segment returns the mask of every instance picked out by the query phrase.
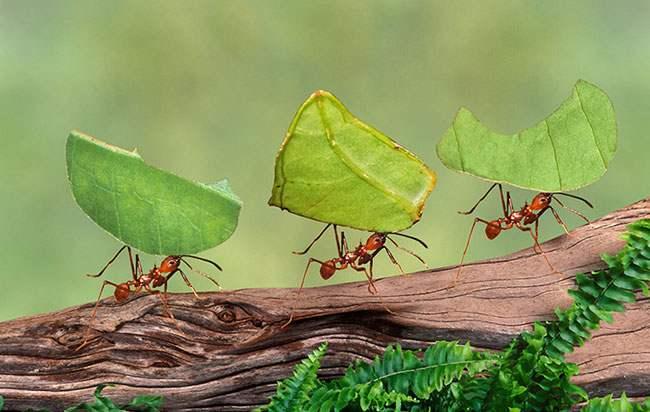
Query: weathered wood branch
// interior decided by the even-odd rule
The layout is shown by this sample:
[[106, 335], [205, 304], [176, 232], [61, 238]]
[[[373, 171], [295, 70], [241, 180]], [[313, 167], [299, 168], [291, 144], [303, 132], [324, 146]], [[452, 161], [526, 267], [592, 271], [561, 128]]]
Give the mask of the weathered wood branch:
[[[542, 245], [550, 260], [564, 274], [554, 273], [531, 248], [502, 258], [466, 265], [460, 282], [451, 289], [455, 268], [445, 268], [409, 275], [385, 278], [376, 282], [381, 297], [370, 295], [364, 282], [306, 289], [297, 305], [297, 319], [287, 329], [283, 329], [296, 289], [255, 289], [203, 294], [201, 301], [188, 294], [170, 295], [170, 304], [177, 321], [167, 318], [158, 297], [144, 294], [118, 305], [112, 297], [103, 300], [93, 327], [91, 344], [75, 352], [87, 330], [92, 304], [43, 315], [0, 323], [0, 392], [9, 410], [46, 407], [55, 410], [89, 399], [95, 385], [109, 381], [123, 385], [105, 392], [123, 401], [139, 393], [163, 394], [168, 410], [203, 411], [243, 411], [264, 403], [274, 390], [276, 381], [289, 375], [294, 364], [324, 340], [331, 343], [321, 371], [324, 377], [340, 375], [353, 359], [370, 359], [392, 343], [399, 342], [406, 348], [419, 348], [441, 339], [470, 341], [474, 346], [487, 349], [500, 349], [535, 320], [551, 319], [554, 308], [568, 306], [569, 300], [566, 290], [573, 285], [573, 274], [603, 267], [599, 256], [603, 253], [615, 254], [624, 244], [619, 235], [633, 220], [650, 217], [650, 199], [646, 199]], [[579, 365], [582, 373], [574, 380], [594, 395], [625, 390], [631, 396], [650, 396], [650, 352], [643, 350], [650, 339], [648, 299], [642, 298], [624, 313], [615, 316], [616, 323], [604, 326], [591, 341], [568, 358]]]

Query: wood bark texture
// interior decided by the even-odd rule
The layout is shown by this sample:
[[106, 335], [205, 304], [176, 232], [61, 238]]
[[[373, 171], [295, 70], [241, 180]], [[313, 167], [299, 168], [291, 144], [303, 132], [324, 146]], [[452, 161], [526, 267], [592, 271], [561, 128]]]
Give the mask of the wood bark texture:
[[[646, 199], [541, 245], [559, 273], [553, 272], [541, 257], [530, 248], [501, 258], [465, 265], [460, 282], [451, 287], [457, 269], [451, 267], [377, 280], [378, 295], [370, 295], [365, 282], [305, 289], [296, 307], [296, 320], [283, 330], [297, 289], [254, 289], [202, 294], [200, 301], [191, 294], [171, 294], [168, 301], [176, 320], [168, 318], [158, 296], [142, 293], [119, 305], [111, 296], [101, 302], [88, 345], [75, 351], [87, 332], [93, 303], [56, 312], [0, 323], [0, 394], [5, 397], [7, 410], [47, 408], [54, 411], [90, 399], [97, 384], [114, 381], [119, 386], [105, 389], [106, 394], [121, 402], [139, 394], [163, 394], [167, 411], [247, 411], [266, 402], [275, 389], [276, 381], [290, 375], [294, 365], [325, 340], [331, 344], [322, 364], [321, 377], [339, 376], [353, 359], [370, 360], [388, 345], [398, 342], [407, 348], [422, 348], [438, 340], [470, 341], [476, 348], [499, 349], [537, 320], [552, 319], [554, 307], [567, 307], [570, 301], [566, 292], [574, 283], [574, 274], [602, 268], [601, 253], [615, 254], [624, 244], [620, 236], [629, 222], [650, 217], [650, 199]], [[598, 330], [592, 340], [567, 358], [580, 366], [581, 374], [574, 380], [594, 396], [625, 390], [630, 397], [650, 396], [650, 352], [643, 349], [650, 340], [650, 307], [647, 299], [642, 297], [624, 313], [615, 315], [615, 322]]]

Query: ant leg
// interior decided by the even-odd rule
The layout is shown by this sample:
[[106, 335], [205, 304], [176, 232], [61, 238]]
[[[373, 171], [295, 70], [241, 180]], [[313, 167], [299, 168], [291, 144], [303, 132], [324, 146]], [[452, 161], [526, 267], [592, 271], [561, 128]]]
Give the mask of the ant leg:
[[140, 255], [136, 254], [136, 263], [134, 266], [134, 261], [132, 251], [130, 247], [128, 248], [129, 262], [133, 279], [135, 280], [137, 279], [137, 275], [136, 273], [137, 269], [137, 265], [139, 262], [139, 256]]
[[[458, 211], [459, 215], [460, 214], [468, 215], [474, 212], [475, 210], [479, 205], [489, 194], [497, 185], [501, 188], [501, 184], [497, 183], [494, 183], [488, 190], [477, 202], [469, 211], [464, 212]], [[502, 203], [503, 201], [503, 196], [502, 198]]]
[[464, 260], [469, 247], [475, 226], [479, 222], [489, 225], [489, 222], [483, 219], [477, 217], [475, 218], [470, 230], [463, 253], [461, 259], [455, 279], [452, 285], [453, 288], [457, 283], [460, 277], [463, 265]]
[[[332, 224], [327, 224], [311, 243], [306, 247], [306, 249], [300, 252], [296, 251], [291, 252], [297, 255], [303, 255], [307, 253], [311, 248], [322, 236], [325, 232]], [[336, 236], [336, 225], [334, 225], [335, 234]], [[338, 239], [337, 237], [337, 241], [338, 243]]]
[[129, 247], [129, 257], [132, 270], [133, 281], [134, 280], [137, 284], [139, 278], [143, 273], [142, 265], [140, 259], [139, 254], [135, 253], [135, 264], [134, 266], [133, 259], [131, 252], [131, 250]]
[[100, 277], [105, 271], [118, 257], [126, 248], [129, 251], [130, 261], [132, 272], [133, 273], [135, 273], [132, 257], [131, 259], [131, 248], [127, 245], [123, 245], [117, 252], [108, 262], [96, 275], [86, 274], [86, 276], [91, 277]]
[[428, 268], [428, 266], [424, 260], [422, 258], [412, 251], [403, 247], [402, 247], [395, 241], [391, 238], [387, 236], [385, 237], [391, 242], [398, 248], [407, 253], [411, 255], [420, 261], [425, 267], [426, 268]]
[[350, 249], [349, 248], [345, 235], [344, 231], [341, 231], [341, 249], [339, 252], [339, 258], [343, 258], [344, 254], [348, 253]]
[[[173, 314], [168, 304], [167, 286], [168, 286], [167, 282], [168, 278], [165, 278], [164, 288], [163, 291], [155, 290], [151, 289], [151, 287], [147, 285], [143, 285], [146, 291], [153, 295], [158, 295], [163, 305], [164, 310], [166, 316], [170, 318], [173, 322], [175, 327], [180, 334], [183, 333], [181, 329], [177, 320]], [[142, 289], [141, 285], [138, 289]]]
[[401, 273], [404, 274], [404, 272], [401, 266], [397, 260], [393, 255], [391, 251], [386, 247], [384, 245], [384, 248], [392, 263], [396, 265], [400, 270]]
[[293, 320], [295, 308], [296, 301], [300, 298], [308, 272], [310, 265], [314, 262], [318, 263], [322, 265], [325, 263], [315, 258], [309, 258], [309, 259], [302, 277], [300, 284], [299, 289], [296, 296], [293, 301], [290, 312], [290, 315], [288, 321], [284, 323], [281, 327], [283, 329], [287, 327]]
[[81, 348], [86, 346], [88, 342], [91, 329], [95, 319], [97, 311], [104, 289], [106, 285], [110, 285], [117, 288], [119, 285], [110, 281], [105, 280], [101, 286], [99, 294], [92, 312], [91, 313], [91, 317], [90, 321], [87, 326], [87, 330], [82, 343], [74, 350], [77, 351], [81, 349]]
[[[524, 231], [529, 231], [534, 238], [538, 240], [539, 238], [539, 219], [544, 213], [548, 208], [547, 206], [536, 215], [534, 220], [522, 224], [520, 223], [513, 223], [511, 227], [516, 226], [519, 230]], [[539, 247], [539, 242], [534, 242], [533, 246], [533, 250], [537, 253], [542, 254], [544, 253], [540, 246]], [[534, 231], [528, 226], [522, 226], [525, 225], [529, 225], [534, 224]]]
[[93, 319], [95, 318], [99, 303], [100, 302], [103, 291], [106, 285], [110, 285], [117, 288], [119, 285], [110, 281], [106, 280], [105, 280], [102, 285], [99, 292], [97, 300], [91, 315], [91, 324]]
[[[373, 263], [372, 262], [377, 255], [383, 250], [385, 250], [392, 264], [393, 263], [398, 268], [401, 274], [404, 274], [404, 270], [394, 256], [386, 246], [382, 246], [373, 252], [372, 254], [369, 262]], [[371, 278], [372, 276], [372, 270], [371, 272]]]
[[549, 206], [548, 205], [549, 208], [552, 212], [556, 220], [562, 227], [567, 235], [570, 235], [569, 231], [566, 225], [557, 212], [553, 207]]
[[143, 274], [143, 270], [139, 255], [137, 253], [135, 256], [135, 266], [136, 272], [138, 275], [138, 276], [134, 276], [134, 280], [137, 280], [139, 276], [140, 276]]
[[[186, 285], [190, 288], [197, 299], [201, 299], [198, 294], [197, 292], [189, 280], [184, 272], [180, 269], [176, 271], [179, 272], [184, 281]], [[168, 276], [167, 279], [168, 279], [176, 272], [174, 272]]]
[[175, 318], [169, 307], [167, 297], [167, 284], [165, 283], [164, 291], [152, 290], [147, 290], [152, 294], [158, 295], [163, 305], [165, 312], [166, 315], [170, 318], [175, 320]]
[[164, 286], [162, 294], [160, 296], [166, 311], [169, 317], [173, 320], [175, 327], [179, 333], [183, 333], [179, 325], [178, 321], [173, 314], [173, 313], [170, 308], [168, 302], [168, 294], [167, 292], [168, 288], [168, 284], [166, 279]]
[[367, 278], [369, 283], [368, 288], [369, 293], [376, 295], [379, 299], [382, 305], [387, 312], [391, 314], [396, 315], [396, 313], [394, 312], [387, 306], [382, 297], [379, 293], [375, 285], [373, 280], [372, 267], [372, 260], [370, 260], [370, 273], [363, 267], [353, 264], [349, 265], [355, 270], [360, 272], [364, 272]]
[[507, 198], [506, 202], [507, 204], [505, 209], [504, 207], [504, 216], [507, 217], [511, 215], [514, 210], [513, 202], [511, 196], [510, 192], [508, 191], [506, 196]]
[[163, 302], [167, 312], [172, 319], [176, 319], [175, 318], [173, 314], [169, 308], [167, 298], [168, 285], [167, 280], [166, 280], [164, 284], [163, 293], [162, 291], [161, 299]]
[[168, 285], [167, 280], [164, 285], [163, 294], [162, 292], [161, 298], [162, 299], [167, 311], [169, 315], [172, 319], [176, 319], [175, 318], [169, 307], [168, 302], [168, 297], [167, 292], [168, 294]]
[[342, 242], [345, 237], [343, 232], [341, 232], [341, 241], [339, 238], [337, 225], [333, 225], [335, 240], [337, 248], [337, 252], [340, 258], [342, 255]]
[[[534, 220], [526, 222], [526, 220], [524, 224], [524, 225], [528, 225], [533, 223], [534, 221], [535, 225], [535, 229], [534, 234], [536, 239], [539, 239], [539, 223], [540, 219], [546, 212], [550, 208], [549, 204], [542, 209], [535, 215], [534, 216]], [[538, 250], [538, 247], [539, 243], [537, 242], [538, 243], [533, 246], [534, 250], [538, 253], [543, 253], [543, 252], [540, 246]], [[521, 229], [521, 225], [518, 225], [518, 228], [525, 231], [525, 229]]]
[[356, 271], [360, 272], [364, 272], [365, 276], [367, 277], [368, 283], [368, 292], [374, 295], [378, 293], [378, 291], [375, 285], [373, 280], [373, 276], [367, 271], [365, 267], [361, 267], [351, 263], [350, 267], [351, 267]]
[[[562, 274], [562, 272], [558, 271], [551, 263], [546, 254], [539, 243], [538, 239], [538, 235], [529, 227], [525, 227], [518, 225], [515, 226], [522, 231], [529, 232], [534, 242], [534, 248], [535, 252], [541, 254], [550, 268], [552, 269], [554, 273]], [[536, 232], [537, 230], [537, 224], [536, 226]]]
[[[534, 237], [538, 240], [539, 238], [539, 220], [538, 217], [535, 221], [535, 228]], [[534, 248], [537, 253], [544, 253], [540, 245], [539, 250], [538, 252], [537, 248], [538, 244], [539, 246], [539, 242], [538, 241], [534, 243]]]

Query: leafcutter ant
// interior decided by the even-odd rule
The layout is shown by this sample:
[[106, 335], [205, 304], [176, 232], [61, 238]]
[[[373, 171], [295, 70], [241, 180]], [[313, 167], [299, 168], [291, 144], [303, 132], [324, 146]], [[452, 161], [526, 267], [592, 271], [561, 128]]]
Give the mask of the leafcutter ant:
[[[330, 226], [333, 228], [337, 249], [338, 257], [323, 261], [310, 257], [303, 274], [295, 301], [299, 298], [302, 289], [311, 264], [315, 262], [319, 264], [321, 277], [326, 280], [330, 278], [338, 271], [349, 267], [359, 272], [363, 272], [368, 281], [368, 289], [371, 294], [377, 294], [377, 289], [374, 283], [373, 263], [374, 259], [381, 251], [385, 251], [392, 263], [397, 266], [401, 273], [405, 273], [391, 251], [386, 245], [387, 241], [391, 242], [394, 246], [413, 256], [426, 266], [425, 260], [413, 252], [400, 246], [391, 236], [401, 236], [416, 241], [426, 248], [426, 244], [421, 240], [412, 236], [393, 232], [385, 233], [373, 232], [364, 243], [360, 242], [356, 248], [350, 250], [344, 231], [339, 234], [337, 225], [328, 223], [312, 242], [302, 252], [292, 252], [298, 255], [305, 255], [316, 242], [320, 239]], [[294, 307], [292, 307], [289, 319], [282, 327], [288, 326], [293, 321]]]
[[[175, 319], [169, 308], [167, 302], [168, 281], [179, 272], [185, 283], [192, 291], [195, 296], [199, 298], [197, 292], [181, 268], [181, 264], [185, 264], [189, 269], [208, 279], [221, 289], [219, 283], [210, 276], [193, 268], [186, 259], [190, 258], [209, 263], [221, 271], [222, 269], [218, 264], [208, 259], [191, 255], [174, 255], [165, 257], [159, 267], [155, 266], [147, 273], [143, 272], [142, 265], [138, 254], [133, 258], [131, 247], [124, 245], [117, 252], [96, 275], [86, 274], [90, 277], [100, 277], [124, 250], [128, 250], [132, 279], [121, 283], [115, 283], [106, 279], [102, 284], [98, 297], [91, 315], [91, 319], [88, 328], [88, 334], [94, 321], [99, 304], [105, 287], [109, 285], [115, 287], [114, 296], [117, 302], [123, 302], [133, 293], [137, 293], [144, 290], [152, 294], [158, 294], [164, 307], [166, 313], [170, 318]], [[86, 345], [88, 336], [84, 340], [77, 350]], [[164, 291], [153, 290], [162, 286]]]
[[[472, 214], [479, 205], [490, 193], [495, 187], [499, 187], [500, 199], [504, 216], [490, 221], [475, 216], [475, 218], [470, 231], [454, 282], [454, 286], [460, 277], [464, 260], [468, 249], [476, 223], [482, 223], [486, 225], [485, 230], [486, 237], [491, 240], [495, 238], [503, 231], [514, 228], [530, 233], [534, 243], [534, 250], [542, 255], [549, 266], [553, 271], [557, 272], [540, 246], [538, 231], [540, 218], [547, 210], [551, 211], [558, 223], [568, 235], [568, 228], [560, 216], [551, 204], [553, 200], [562, 207], [570, 211], [589, 223], [588, 219], [582, 214], [576, 210], [564, 205], [556, 196], [564, 196], [579, 200], [593, 209], [593, 205], [587, 200], [578, 196], [561, 192], [554, 193], [544, 192], [538, 193], [528, 205], [527, 201], [521, 209], [515, 210], [509, 190], [504, 198], [502, 185], [495, 182], [469, 211], [458, 213], [467, 215]], [[530, 226], [534, 223], [534, 229]]]

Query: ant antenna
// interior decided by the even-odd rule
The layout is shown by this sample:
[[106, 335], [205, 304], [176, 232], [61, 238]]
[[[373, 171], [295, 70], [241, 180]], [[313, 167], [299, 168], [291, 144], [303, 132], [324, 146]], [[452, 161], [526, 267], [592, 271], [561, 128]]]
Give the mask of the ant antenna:
[[198, 260], [209, 263], [214, 266], [220, 271], [222, 271], [222, 268], [215, 262], [211, 260], [197, 256], [191, 255], [180, 255], [181, 261], [188, 265], [191, 269], [192, 268], [183, 258], [182, 260], [183, 257], [188, 258], [190, 258]]
[[415, 241], [422, 245], [423, 247], [428, 249], [428, 247], [426, 243], [420, 239], [416, 238], [416, 237], [400, 233], [394, 232], [389, 232], [385, 234], [388, 235], [392, 235], [401, 236]]
[[576, 199], [581, 201], [588, 205], [591, 208], [593, 208], [593, 205], [586, 199], [582, 197], [574, 195], [567, 193], [561, 192], [557, 192], [559, 193], [552, 193], [552, 196], [559, 195], [561, 195]]

